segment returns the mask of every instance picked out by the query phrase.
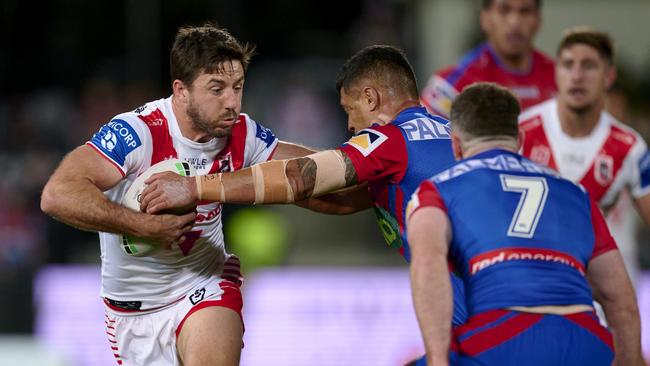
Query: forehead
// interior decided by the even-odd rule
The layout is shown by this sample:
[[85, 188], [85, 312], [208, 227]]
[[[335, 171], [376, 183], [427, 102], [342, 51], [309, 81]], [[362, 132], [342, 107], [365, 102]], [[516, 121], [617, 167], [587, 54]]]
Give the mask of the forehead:
[[238, 79], [244, 76], [244, 70], [242, 65], [239, 60], [226, 60], [218, 63], [211, 68], [202, 69], [195, 80], [216, 79], [220, 80], [231, 79]]
[[586, 58], [601, 59], [600, 55], [597, 49], [589, 45], [582, 43], [576, 43], [563, 48], [560, 52], [558, 56], [559, 59], [575, 59], [579, 58], [582, 59]]
[[495, 9], [500, 7], [523, 8], [536, 8], [536, 0], [493, 0], [488, 10]]
[[348, 106], [353, 103], [358, 95], [358, 91], [354, 89], [356, 88], [351, 87], [347, 87], [349, 88], [342, 87], [340, 91], [340, 104], [346, 106]]

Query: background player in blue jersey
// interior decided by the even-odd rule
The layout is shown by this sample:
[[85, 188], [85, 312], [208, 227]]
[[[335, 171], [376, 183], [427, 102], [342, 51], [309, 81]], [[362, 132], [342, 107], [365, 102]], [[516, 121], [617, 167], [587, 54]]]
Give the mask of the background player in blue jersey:
[[[389, 245], [402, 253], [408, 261], [410, 254], [408, 244], [402, 236], [406, 201], [423, 179], [448, 167], [453, 163], [448, 123], [445, 119], [428, 114], [425, 108], [419, 104], [416, 80], [410, 64], [402, 51], [390, 46], [371, 46], [360, 51], [346, 62], [342, 68], [337, 83], [342, 107], [348, 115], [348, 127], [355, 135], [339, 149], [320, 152], [303, 158], [260, 164], [233, 174], [206, 175], [196, 180], [168, 174], [157, 175], [147, 182], [151, 185], [143, 192], [142, 208], [152, 213], [176, 206], [190, 206], [200, 199], [212, 201], [243, 203], [288, 203], [362, 183], [368, 183], [369, 190], [358, 190], [354, 199], [347, 195], [330, 197], [338, 200], [341, 205], [332, 205], [324, 200], [310, 207], [337, 213], [349, 213], [373, 206], [377, 214], [380, 227]], [[461, 324], [464, 319], [464, 305], [458, 293], [454, 324]], [[178, 194], [178, 188], [182, 189], [187, 194]]]
[[[453, 103], [451, 113], [454, 155], [463, 161], [423, 182], [409, 202], [407, 231], [412, 250], [411, 275], [415, 308], [425, 341], [429, 365], [446, 365], [451, 340], [449, 322], [452, 309], [452, 294], [446, 270], [448, 259], [455, 264], [465, 285], [469, 318], [466, 324], [455, 330], [460, 365], [611, 365], [616, 348], [616, 365], [642, 365], [639, 317], [635, 296], [615, 243], [596, 204], [582, 188], [560, 177], [553, 171], [530, 161], [516, 153], [519, 147], [517, 121], [519, 110], [516, 98], [505, 89], [494, 84], [482, 83], [467, 87]], [[592, 294], [603, 304], [613, 334], [599, 324], [592, 307]]]

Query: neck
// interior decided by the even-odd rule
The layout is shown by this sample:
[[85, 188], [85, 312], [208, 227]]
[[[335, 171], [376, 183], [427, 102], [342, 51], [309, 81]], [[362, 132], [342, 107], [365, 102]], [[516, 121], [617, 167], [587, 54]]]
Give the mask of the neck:
[[500, 149], [516, 153], [519, 149], [519, 144], [517, 140], [511, 137], [504, 136], [502, 137], [490, 137], [490, 141], [483, 138], [478, 138], [471, 140], [464, 144], [462, 155], [463, 158], [468, 158], [489, 150]]
[[394, 120], [396, 116], [404, 110], [411, 107], [420, 106], [419, 100], [408, 99], [398, 104], [390, 104], [386, 110], [379, 113], [378, 118], [381, 122], [382, 126], [383, 125], [387, 124]]
[[604, 108], [604, 102], [598, 102], [591, 106], [581, 109], [570, 108], [567, 104], [559, 100], [558, 101], [558, 114], [562, 131], [567, 135], [574, 138], [589, 136], [594, 130], [600, 119], [601, 113]]
[[529, 70], [531, 65], [532, 59], [532, 52], [526, 52], [522, 54], [512, 55], [508, 55], [498, 51], [496, 47], [495, 48], [491, 42], [490, 46], [501, 63], [505, 65], [508, 69], [513, 70], [520, 72], [525, 72]]
[[187, 112], [187, 108], [180, 103], [173, 95], [172, 97], [172, 110], [176, 119], [181, 133], [183, 137], [196, 142], [204, 142], [208, 141], [212, 138], [204, 133], [199, 132], [195, 131], [192, 127], [191, 119]]

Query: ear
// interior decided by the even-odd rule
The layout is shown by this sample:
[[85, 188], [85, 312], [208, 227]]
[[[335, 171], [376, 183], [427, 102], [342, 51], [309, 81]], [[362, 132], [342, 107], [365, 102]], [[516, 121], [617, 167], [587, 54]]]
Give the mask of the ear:
[[172, 84], [173, 94], [176, 99], [181, 102], [185, 103], [188, 101], [189, 95], [189, 91], [186, 85], [181, 80], [175, 79]]
[[380, 94], [376, 88], [368, 86], [363, 88], [362, 97], [361, 101], [364, 106], [368, 111], [373, 112], [379, 109], [381, 102], [381, 98]]
[[460, 137], [452, 130], [451, 135], [452, 148], [454, 156], [456, 160], [461, 160], [463, 157], [462, 145]]
[[517, 142], [517, 146], [519, 151], [521, 152], [522, 149], [525, 142], [525, 133], [522, 131], [524, 130], [519, 129], [518, 131]]
[[611, 88], [614, 84], [617, 79], [617, 71], [615, 67], [613, 66], [609, 66], [605, 76], [606, 88], [606, 90], [610, 90]]
[[481, 10], [479, 20], [481, 29], [486, 36], [487, 36], [489, 28], [489, 22], [488, 17], [487, 10]]

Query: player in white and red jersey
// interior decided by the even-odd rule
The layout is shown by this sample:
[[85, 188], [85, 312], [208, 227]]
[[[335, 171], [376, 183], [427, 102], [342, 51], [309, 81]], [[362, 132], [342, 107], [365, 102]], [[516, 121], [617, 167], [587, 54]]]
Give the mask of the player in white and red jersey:
[[[549, 166], [560, 172], [563, 176], [584, 186], [605, 212], [612, 208], [625, 189], [633, 199], [640, 215], [646, 224], [650, 224], [650, 157], [646, 144], [637, 132], [618, 121], [604, 110], [607, 90], [615, 80], [615, 70], [613, 64], [613, 52], [611, 42], [606, 34], [585, 28], [573, 28], [566, 33], [558, 48], [556, 75], [558, 97], [533, 107], [521, 115], [520, 126], [523, 136], [522, 150], [524, 155], [535, 161]], [[635, 252], [625, 248], [630, 241], [621, 240], [619, 244], [627, 266], [635, 274], [634, 268], [638, 267], [637, 258], [625, 254]], [[607, 218], [610, 225], [612, 218]]]
[[[242, 347], [243, 323], [241, 316], [242, 299], [240, 289], [239, 259], [225, 252], [221, 220], [221, 203], [199, 202], [196, 211], [181, 215], [164, 214], [153, 215], [132, 211], [119, 205], [124, 194], [137, 177], [155, 163], [170, 158], [178, 158], [189, 163], [201, 174], [232, 171], [274, 158], [280, 159], [307, 154], [309, 150], [279, 141], [271, 132], [240, 111], [245, 73], [253, 48], [242, 44], [226, 31], [210, 25], [180, 28], [171, 52], [172, 97], [148, 103], [132, 112], [120, 114], [103, 126], [90, 141], [74, 150], [65, 158], [44, 189], [41, 206], [44, 212], [78, 228], [100, 232], [102, 263], [102, 295], [106, 308], [106, 331], [117, 363], [121, 365], [237, 365]], [[121, 234], [153, 240], [163, 247], [149, 256], [135, 257], [121, 250]]]

